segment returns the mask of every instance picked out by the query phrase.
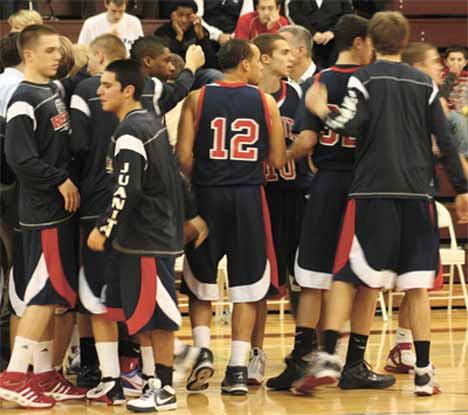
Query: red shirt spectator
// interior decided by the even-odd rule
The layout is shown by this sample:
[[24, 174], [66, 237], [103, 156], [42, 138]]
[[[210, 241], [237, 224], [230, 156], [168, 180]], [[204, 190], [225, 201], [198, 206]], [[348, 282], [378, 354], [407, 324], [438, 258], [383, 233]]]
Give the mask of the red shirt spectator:
[[280, 15], [279, 11], [280, 7], [279, 0], [259, 0], [255, 11], [241, 16], [237, 22], [234, 37], [246, 40], [250, 40], [261, 34], [268, 33], [277, 33], [281, 27], [289, 24], [288, 20], [283, 16]]

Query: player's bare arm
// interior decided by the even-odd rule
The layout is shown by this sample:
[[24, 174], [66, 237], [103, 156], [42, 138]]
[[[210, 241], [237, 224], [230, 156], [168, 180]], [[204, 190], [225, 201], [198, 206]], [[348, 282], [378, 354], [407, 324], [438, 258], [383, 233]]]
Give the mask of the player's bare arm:
[[289, 147], [288, 152], [288, 159], [292, 159], [297, 160], [312, 154], [314, 148], [318, 141], [318, 135], [316, 132], [309, 130], [304, 130], [296, 136], [296, 139], [293, 144]]

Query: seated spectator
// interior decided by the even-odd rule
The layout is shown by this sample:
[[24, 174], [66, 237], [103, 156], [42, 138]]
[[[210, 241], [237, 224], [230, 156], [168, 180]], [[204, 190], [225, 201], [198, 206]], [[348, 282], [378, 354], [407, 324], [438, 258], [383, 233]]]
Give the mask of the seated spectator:
[[289, 16], [291, 21], [308, 29], [313, 34], [314, 48], [314, 55], [316, 63], [323, 68], [330, 66], [335, 62], [337, 55], [335, 50], [333, 38], [334, 38], [333, 28], [342, 15], [352, 13], [353, 9], [353, 5], [352, 0], [290, 0], [288, 5], [289, 7]]
[[111, 33], [119, 37], [124, 43], [128, 51], [135, 40], [143, 36], [143, 30], [141, 22], [137, 17], [126, 13], [127, 4], [127, 0], [103, 0], [107, 11], [86, 19], [81, 30], [78, 41], [79, 44], [88, 44], [101, 34]]
[[256, 10], [241, 16], [237, 23], [234, 36], [239, 39], [250, 40], [261, 34], [268, 33], [277, 33], [281, 27], [289, 24], [287, 19], [283, 16], [280, 15], [281, 0], [258, 0], [256, 6]]
[[8, 22], [11, 28], [10, 31], [12, 33], [16, 32], [20, 32], [26, 27], [35, 24], [43, 24], [43, 20], [41, 16], [37, 11], [33, 10], [20, 10], [13, 14], [8, 18]]
[[170, 22], [167, 23], [155, 30], [154, 35], [164, 40], [172, 52], [184, 58], [189, 46], [195, 44], [200, 45], [205, 55], [205, 64], [204, 68], [217, 68], [217, 59], [212, 47], [209, 37], [209, 33], [202, 27], [201, 20], [196, 14], [198, 11], [198, 7], [195, 1], [188, 0], [173, 0], [171, 4]]
[[446, 94], [444, 94], [448, 102], [449, 108], [458, 112], [464, 112], [463, 108], [468, 106], [468, 70], [466, 70], [467, 60], [467, 49], [461, 46], [452, 46], [447, 49], [446, 54], [445, 63], [446, 67], [443, 73], [444, 83], [445, 88], [442, 88], [441, 92]]
[[253, 0], [196, 0], [198, 8], [198, 14], [202, 19], [202, 24], [208, 31], [210, 35], [210, 40], [218, 42], [221, 45], [231, 39], [235, 29], [239, 17], [254, 10], [253, 4]]
[[311, 33], [304, 27], [297, 25], [290, 25], [282, 27], [278, 32], [289, 42], [294, 59], [294, 64], [290, 76], [293, 81], [299, 84], [303, 84], [307, 80], [317, 73], [319, 69], [312, 59], [312, 54], [313, 42]]

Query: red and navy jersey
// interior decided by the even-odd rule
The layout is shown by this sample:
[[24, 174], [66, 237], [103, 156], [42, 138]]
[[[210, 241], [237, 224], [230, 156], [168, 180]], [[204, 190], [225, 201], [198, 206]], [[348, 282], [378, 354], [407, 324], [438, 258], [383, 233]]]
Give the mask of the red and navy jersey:
[[[265, 162], [265, 177], [267, 181], [268, 189], [297, 190], [306, 190], [309, 188], [313, 175], [309, 167], [308, 157], [297, 161], [291, 160], [281, 169], [275, 169]], [[300, 104], [302, 95], [302, 91], [299, 85], [285, 81], [281, 81], [281, 87], [277, 92], [272, 94], [276, 101], [279, 109], [285, 135], [286, 145], [288, 148], [294, 141], [296, 136], [293, 132], [293, 127], [296, 113]]]
[[263, 162], [266, 155], [269, 143], [269, 131], [271, 122], [264, 94], [257, 87], [243, 83], [232, 83], [218, 82], [204, 86], [200, 93], [197, 112], [197, 129], [194, 147], [194, 166], [191, 183], [202, 186], [260, 185], [264, 183]]
[[[299, 131], [310, 130], [319, 134], [319, 139], [317, 144], [314, 149], [313, 158], [313, 162], [319, 169], [349, 171], [353, 170], [356, 144], [356, 138], [341, 135], [326, 127], [320, 118], [305, 109], [303, 118], [301, 121]], [[315, 76], [315, 80], [320, 82], [327, 86], [329, 108], [333, 111], [338, 111], [346, 95], [348, 81], [352, 74], [361, 67], [354, 65], [337, 65], [324, 70]]]

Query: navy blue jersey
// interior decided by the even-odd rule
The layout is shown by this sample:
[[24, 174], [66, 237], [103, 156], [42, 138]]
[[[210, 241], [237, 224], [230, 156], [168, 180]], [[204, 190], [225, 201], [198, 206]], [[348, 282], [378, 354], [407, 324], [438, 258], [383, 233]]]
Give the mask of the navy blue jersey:
[[[348, 136], [343, 136], [326, 127], [322, 121], [315, 115], [306, 109], [304, 117], [300, 123], [300, 131], [306, 130], [310, 130], [319, 134], [319, 139], [317, 144], [314, 149], [313, 158], [313, 162], [319, 169], [352, 171], [353, 167], [356, 143], [356, 139]], [[346, 95], [348, 81], [352, 74], [361, 67], [354, 65], [337, 65], [322, 71], [316, 75], [315, 79], [327, 86], [329, 108], [333, 111], [338, 111]]]
[[192, 177], [192, 183], [201, 186], [259, 185], [264, 183], [264, 175], [262, 165], [267, 152], [269, 139], [270, 118], [264, 95], [257, 87], [243, 83], [230, 83], [219, 82], [204, 86], [200, 93], [197, 114], [197, 129], [194, 147], [194, 167]]
[[[306, 190], [309, 188], [313, 175], [309, 167], [309, 161], [307, 157], [296, 161], [290, 160], [282, 169], [276, 169], [265, 163], [265, 177], [267, 181], [268, 189], [297, 190]], [[299, 85], [285, 81], [281, 81], [281, 87], [277, 92], [272, 94], [276, 101], [279, 109], [285, 135], [286, 145], [288, 147], [292, 144], [296, 136], [293, 132], [294, 119], [302, 97], [302, 91]]]

